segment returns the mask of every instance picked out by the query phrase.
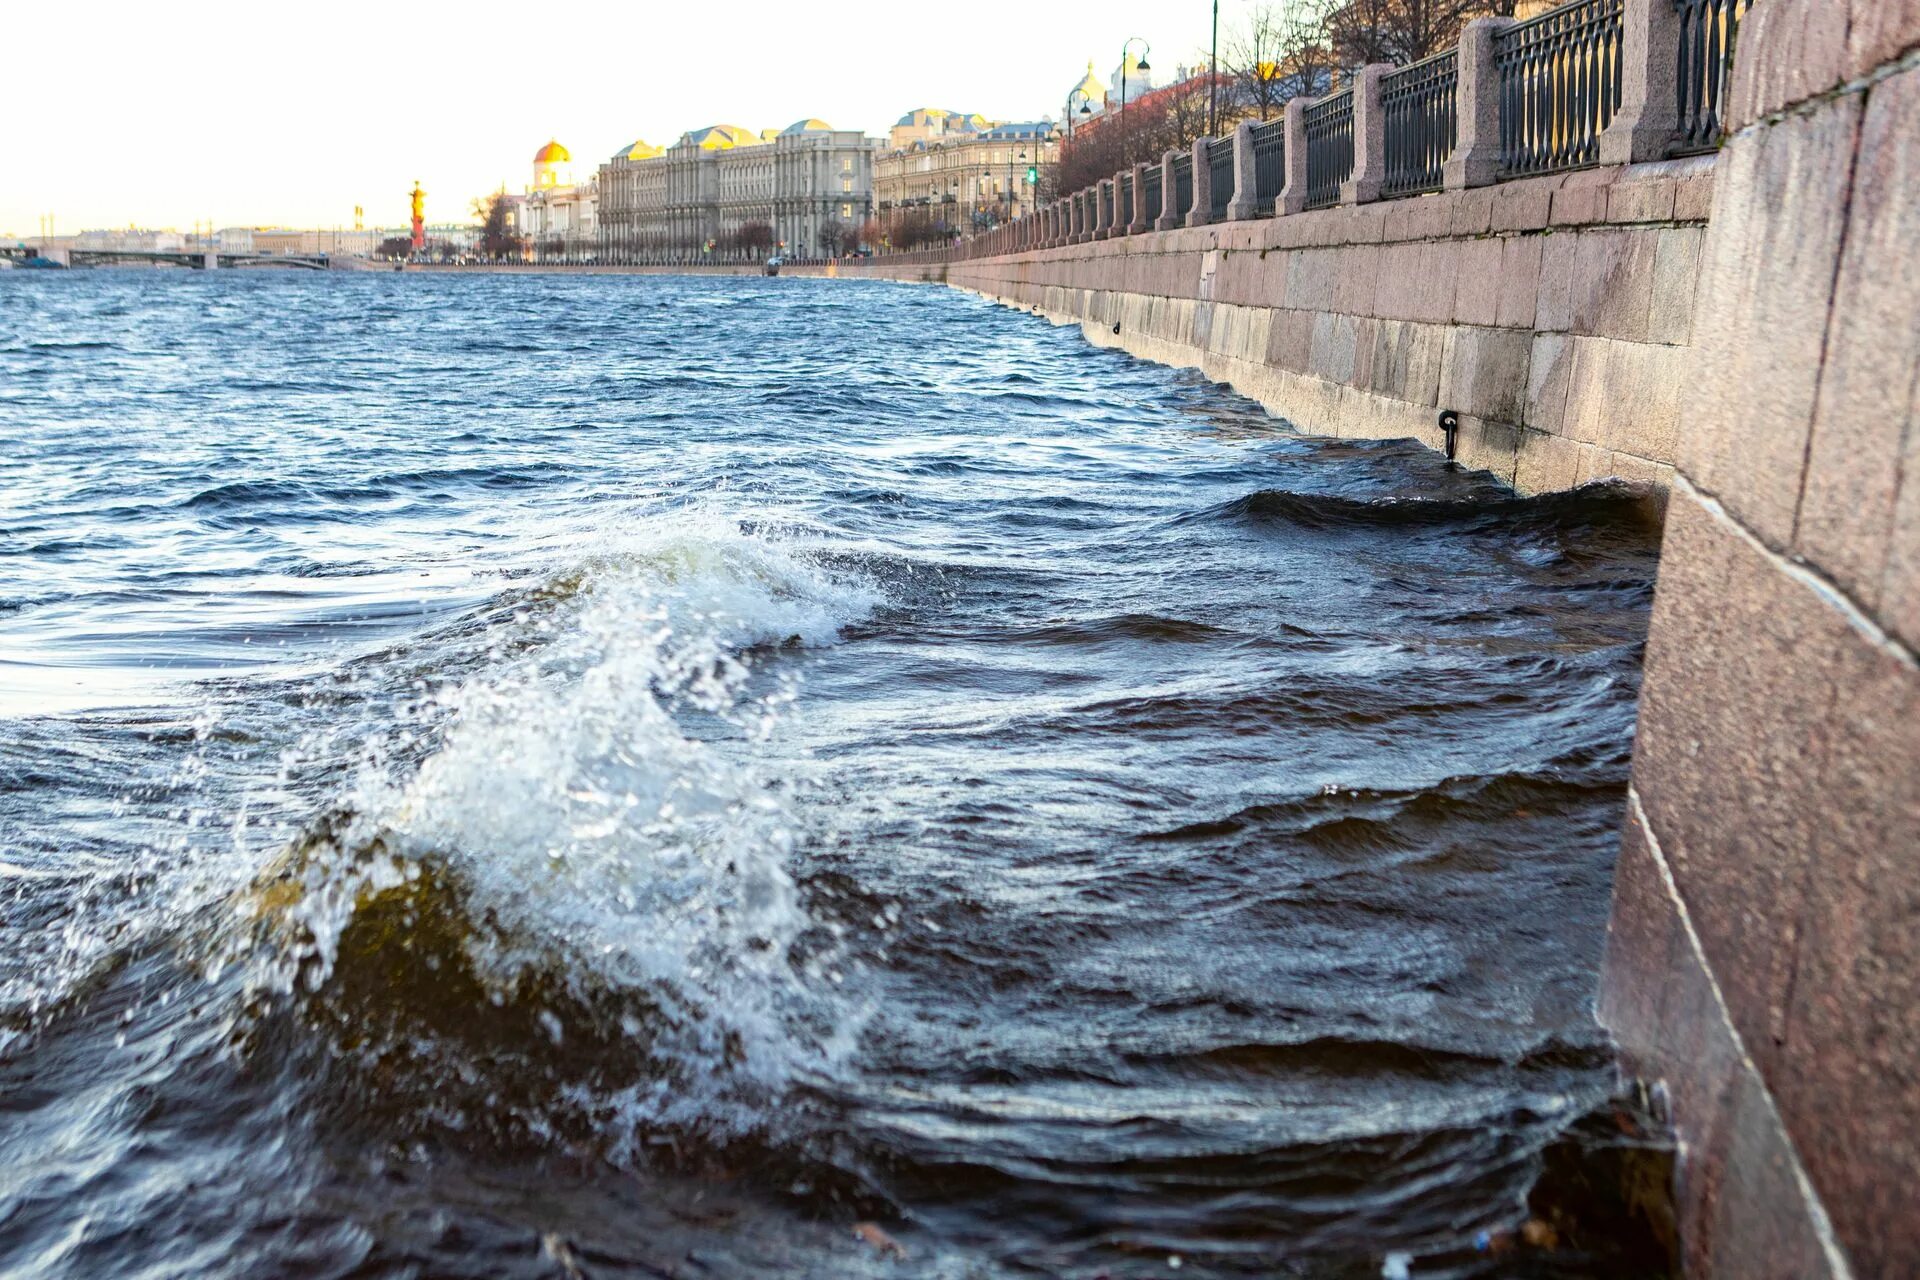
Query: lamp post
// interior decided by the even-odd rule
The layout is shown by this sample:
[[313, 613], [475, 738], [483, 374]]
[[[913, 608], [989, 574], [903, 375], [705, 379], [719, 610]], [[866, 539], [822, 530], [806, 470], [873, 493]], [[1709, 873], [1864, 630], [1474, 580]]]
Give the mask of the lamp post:
[[1210, 137], [1217, 136], [1217, 47], [1218, 25], [1218, 0], [1213, 0], [1209, 70], [1209, 125], [1208, 132]]
[[1142, 44], [1143, 48], [1137, 67], [1144, 72], [1152, 70], [1148, 61], [1151, 45], [1143, 38], [1135, 36], [1123, 41], [1122, 56], [1120, 63], [1121, 79], [1120, 128], [1123, 167], [1131, 167], [1131, 141], [1126, 129], [1125, 115], [1128, 103], [1128, 66], [1127, 59], [1129, 46], [1136, 41]]
[[1073, 115], [1072, 108], [1073, 100], [1076, 95], [1082, 99], [1080, 115], [1090, 115], [1090, 96], [1083, 90], [1076, 87], [1071, 91], [1067, 97], [1063, 113], [1066, 118], [1068, 141], [1071, 142], [1073, 127]]

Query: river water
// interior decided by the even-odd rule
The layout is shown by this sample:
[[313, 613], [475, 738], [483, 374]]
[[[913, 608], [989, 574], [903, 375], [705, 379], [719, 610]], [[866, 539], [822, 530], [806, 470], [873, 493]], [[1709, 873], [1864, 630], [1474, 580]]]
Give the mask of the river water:
[[1632, 496], [1601, 489], [1526, 501], [1411, 444], [1302, 437], [1204, 379], [1091, 347], [1074, 331], [949, 290], [855, 281], [371, 276], [93, 271], [0, 277], [0, 1274], [11, 1277], [1375, 1275], [1518, 1223], [1547, 1145], [1609, 1094], [1612, 1058], [1592, 1015], [1657, 539]]

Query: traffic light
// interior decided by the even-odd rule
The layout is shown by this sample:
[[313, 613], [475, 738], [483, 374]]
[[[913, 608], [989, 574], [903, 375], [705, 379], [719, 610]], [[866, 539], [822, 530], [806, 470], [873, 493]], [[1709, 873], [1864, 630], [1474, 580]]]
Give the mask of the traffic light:
[[1026, 183], [1031, 186], [1037, 185], [1037, 165], [1029, 165], [1026, 170]]

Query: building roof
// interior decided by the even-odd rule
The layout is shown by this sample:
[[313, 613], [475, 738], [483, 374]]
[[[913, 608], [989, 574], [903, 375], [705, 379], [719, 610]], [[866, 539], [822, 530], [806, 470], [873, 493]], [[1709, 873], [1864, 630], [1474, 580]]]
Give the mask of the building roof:
[[896, 127], [911, 126], [929, 126], [942, 123], [945, 131], [971, 131], [986, 127], [989, 123], [985, 117], [979, 114], [926, 107], [907, 112], [896, 123]]
[[760, 140], [754, 133], [740, 126], [727, 124], [716, 124], [692, 130], [683, 136], [682, 142], [706, 150], [727, 149], [741, 145], [750, 145]]
[[657, 158], [663, 154], [663, 150], [642, 140], [636, 140], [613, 154], [612, 160], [639, 160]]
[[833, 132], [832, 126], [826, 122], [817, 118], [808, 118], [796, 122], [781, 131], [781, 136], [796, 136], [814, 132]]
[[571, 159], [570, 152], [555, 140], [551, 140], [536, 152], [532, 162], [536, 164], [570, 163]]
[[1023, 140], [1046, 137], [1055, 131], [1055, 127], [1052, 121], [1016, 122], [999, 125], [985, 131], [981, 136], [983, 140]]

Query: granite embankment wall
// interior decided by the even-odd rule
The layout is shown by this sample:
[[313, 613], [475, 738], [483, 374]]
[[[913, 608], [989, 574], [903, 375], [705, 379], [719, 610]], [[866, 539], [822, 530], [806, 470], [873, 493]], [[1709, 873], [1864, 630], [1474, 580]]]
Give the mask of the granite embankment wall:
[[1626, 834], [1600, 1009], [1638, 1073], [1667, 1081], [1686, 1152], [1679, 1186], [1691, 1275], [1741, 1278], [1920, 1275], [1920, 620], [1920, 5], [1920, 0], [1761, 0], [1741, 34], [1731, 125], [1703, 259], [1702, 290], [1645, 674]]
[[1439, 411], [1459, 413], [1458, 457], [1529, 491], [1565, 489], [1604, 475], [1667, 484], [1674, 461], [1702, 247], [1714, 189], [1714, 159], [1706, 157], [1537, 178], [1413, 199], [1150, 233], [927, 267], [894, 267], [884, 261], [848, 272], [937, 280], [1082, 326], [1089, 340], [1170, 364], [1201, 368], [1309, 433], [1417, 438], [1440, 447]]

